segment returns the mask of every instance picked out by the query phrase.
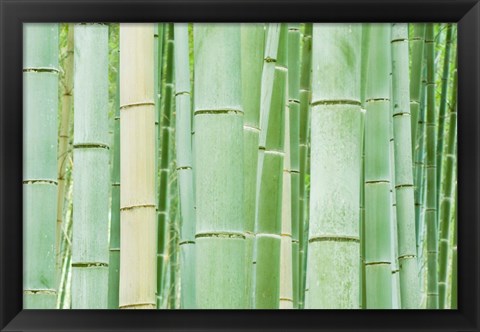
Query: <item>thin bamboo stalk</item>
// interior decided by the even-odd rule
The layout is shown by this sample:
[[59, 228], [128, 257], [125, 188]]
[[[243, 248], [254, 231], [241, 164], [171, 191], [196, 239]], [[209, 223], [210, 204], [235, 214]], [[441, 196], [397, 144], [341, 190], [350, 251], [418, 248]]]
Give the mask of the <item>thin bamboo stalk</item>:
[[291, 23], [288, 29], [288, 99], [289, 135], [288, 150], [290, 154], [290, 164], [288, 167], [290, 171], [291, 181], [291, 215], [292, 255], [291, 253], [292, 261], [293, 303], [294, 308], [298, 308], [299, 288], [299, 215], [300, 202], [299, 200], [300, 180], [300, 153], [299, 149], [300, 139], [300, 25]]
[[365, 119], [365, 266], [366, 288], [366, 309], [385, 309], [392, 308], [392, 284], [391, 227], [392, 199], [390, 191], [391, 182], [390, 147], [390, 83], [391, 61], [390, 38], [391, 28], [389, 24], [371, 24], [370, 29], [370, 40], [368, 60], [367, 83], [365, 95], [366, 114]]
[[62, 266], [61, 239], [62, 240], [64, 211], [65, 193], [66, 184], [65, 179], [66, 168], [69, 146], [70, 122], [70, 116], [72, 112], [73, 96], [73, 73], [74, 33], [74, 24], [68, 24], [67, 27], [68, 30], [66, 56], [64, 60], [64, 70], [62, 89], [61, 104], [62, 108], [61, 113], [61, 118], [58, 142], [58, 162], [57, 166], [58, 178], [57, 211], [56, 240], [56, 264], [57, 272], [59, 272]]
[[[255, 270], [254, 309], [279, 309], [280, 283], [280, 257], [282, 214], [282, 187], [283, 179], [282, 172], [284, 165], [284, 119], [286, 111], [287, 57], [287, 24], [281, 24], [277, 59], [276, 63], [273, 90], [270, 105], [268, 128], [262, 127], [261, 136], [266, 135], [264, 149], [260, 185], [255, 231]], [[263, 144], [262, 137], [259, 144]]]
[[299, 251], [298, 258], [299, 262], [298, 275], [298, 308], [303, 308], [305, 295], [306, 269], [306, 264], [307, 238], [305, 230], [305, 226], [308, 222], [308, 218], [306, 218], [306, 204], [307, 200], [305, 196], [305, 183], [307, 164], [307, 155], [308, 149], [307, 144], [307, 140], [309, 124], [309, 112], [311, 95], [310, 88], [312, 44], [312, 23], [306, 23], [304, 27], [304, 33], [302, 39], [302, 56], [300, 74], [300, 89], [299, 93], [300, 101], [300, 118], [299, 147], [299, 201], [299, 223], [298, 227], [299, 239]]
[[427, 58], [427, 101], [426, 124], [426, 166], [425, 164], [427, 182], [426, 195], [426, 200], [425, 223], [427, 231], [426, 237], [427, 241], [428, 282], [427, 285], [427, 309], [438, 309], [438, 285], [437, 256], [438, 240], [437, 223], [436, 192], [437, 188], [436, 177], [436, 154], [435, 113], [435, 82], [434, 77], [435, 73], [434, 62], [434, 24], [428, 23], [426, 29], [425, 47]]
[[257, 175], [258, 152], [260, 127], [259, 123], [262, 73], [265, 43], [265, 29], [264, 24], [257, 24], [250, 23], [241, 25], [241, 49], [242, 55], [241, 59], [242, 77], [242, 100], [244, 111], [244, 123], [243, 127], [244, 137], [244, 175], [245, 179], [244, 186], [245, 195], [244, 196], [245, 204], [244, 208], [245, 214], [246, 259], [247, 269], [246, 292], [250, 300], [253, 301], [253, 269], [249, 266], [253, 261], [254, 235], [256, 208], [256, 197]]
[[173, 111], [174, 87], [173, 83], [174, 73], [174, 44], [173, 35], [174, 31], [173, 24], [169, 23], [166, 28], [166, 38], [164, 47], [165, 77], [165, 83], [163, 109], [160, 113], [160, 139], [161, 143], [159, 192], [158, 199], [158, 220], [157, 265], [157, 307], [161, 307], [168, 295], [168, 290], [165, 286], [165, 282], [167, 278], [165, 266], [169, 258], [170, 252], [168, 252], [168, 235], [169, 213], [169, 188], [170, 164], [171, 160], [170, 156], [171, 140], [170, 129], [172, 125], [171, 120]]
[[[440, 103], [438, 113], [438, 128], [437, 135], [436, 158], [437, 172], [436, 177], [436, 181], [441, 190], [442, 170], [442, 159], [444, 147], [444, 136], [446, 136], [445, 127], [445, 122], [447, 105], [448, 95], [448, 82], [450, 73], [451, 51], [453, 31], [452, 24], [447, 22], [446, 29], [446, 36], [444, 52], [444, 59], [441, 83], [441, 90]], [[437, 206], [439, 206], [440, 198], [440, 190], [436, 192]], [[441, 298], [439, 303], [442, 303]], [[436, 217], [440, 217], [440, 213], [439, 215]]]
[[192, 156], [191, 135], [191, 105], [188, 30], [188, 25], [185, 23], [174, 23], [175, 47], [175, 78], [176, 90], [175, 94], [176, 102], [176, 143], [177, 151], [176, 158], [179, 189], [179, 197], [181, 225], [180, 234], [180, 262], [181, 284], [181, 307], [188, 309], [195, 308], [195, 216], [193, 190]]
[[410, 90], [410, 98], [411, 120], [412, 124], [411, 129], [412, 154], [416, 151], [417, 138], [417, 126], [419, 115], [420, 100], [421, 94], [421, 87], [423, 63], [424, 56], [425, 34], [425, 23], [415, 23], [413, 26], [413, 33], [409, 43], [411, 50]]
[[109, 251], [110, 249], [109, 264], [108, 297], [108, 309], [118, 309], [119, 305], [119, 289], [120, 267], [120, 80], [119, 65], [117, 65], [117, 79], [115, 101], [114, 106], [115, 110], [114, 125], [113, 159], [111, 178], [111, 211], [110, 234]]
[[119, 307], [137, 309], [155, 309], [156, 277], [156, 224], [155, 180], [154, 159], [155, 153], [153, 71], [153, 24], [120, 24], [120, 75], [122, 79], [120, 83], [120, 162], [121, 166], [120, 173], [121, 186], [120, 200], [121, 234]]
[[451, 251], [452, 258], [451, 279], [451, 296], [450, 309], [458, 309], [458, 280], [457, 282], [458, 277], [457, 246], [457, 241], [458, 233], [457, 235], [458, 229], [457, 222], [457, 205], [458, 203], [457, 198], [457, 194], [458, 196], [456, 185], [454, 190], [455, 194], [453, 208], [454, 206], [453, 217], [453, 243]]
[[23, 247], [24, 256], [23, 293], [23, 309], [54, 309], [56, 304], [57, 283], [56, 278], [55, 222], [57, 210], [57, 142], [58, 78], [58, 24], [34, 24], [30, 23], [24, 25], [23, 40], [25, 46], [23, 62], [23, 131], [24, 135], [23, 156], [24, 165], [23, 172], [23, 212], [24, 224]]
[[359, 308], [359, 276], [360, 272], [359, 259], [360, 251], [359, 238], [360, 166], [361, 159], [360, 58], [355, 55], [360, 53], [362, 26], [355, 24], [315, 24], [313, 28], [312, 86], [311, 179], [310, 215], [307, 275], [308, 292], [306, 296], [306, 308]]
[[[457, 71], [455, 68], [453, 79], [451, 102], [449, 108], [449, 123], [447, 141], [447, 147], [446, 154], [442, 155], [445, 166], [444, 173], [444, 185], [442, 188], [440, 210], [440, 230], [439, 253], [439, 309], [447, 308], [447, 272], [449, 243], [449, 232], [450, 224], [455, 221], [451, 217], [451, 212], [453, 205], [454, 193], [453, 191], [456, 180], [454, 169], [456, 158], [455, 154], [457, 131]], [[456, 66], [456, 58], [454, 64]]]
[[196, 296], [197, 308], [247, 308], [248, 302], [245, 292], [246, 283], [244, 202], [243, 151], [243, 111], [241, 105], [241, 93], [240, 26], [236, 24], [194, 24], [195, 97], [195, 179], [197, 223], [196, 230], [196, 286]]
[[393, 93], [392, 97], [393, 105], [393, 126], [394, 138], [395, 174], [394, 180], [396, 195], [396, 215], [398, 230], [398, 259], [400, 279], [401, 309], [419, 309], [419, 288], [418, 271], [416, 257], [416, 244], [414, 198], [412, 163], [410, 98], [408, 68], [409, 64], [408, 41], [408, 24], [392, 24], [392, 73]]

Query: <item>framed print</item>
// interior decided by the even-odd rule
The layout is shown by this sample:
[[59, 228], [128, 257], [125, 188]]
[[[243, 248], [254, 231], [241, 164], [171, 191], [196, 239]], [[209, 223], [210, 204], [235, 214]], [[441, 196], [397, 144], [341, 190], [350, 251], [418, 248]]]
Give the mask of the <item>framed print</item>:
[[477, 1], [392, 1], [376, 2], [354, 1], [161, 1], [46, 1], [24, 2], [1, 0], [1, 96], [1, 327], [2, 331], [34, 330], [208, 330], [212, 329], [363, 330], [412, 330], [478, 331], [478, 192], [479, 32], [480, 6]]

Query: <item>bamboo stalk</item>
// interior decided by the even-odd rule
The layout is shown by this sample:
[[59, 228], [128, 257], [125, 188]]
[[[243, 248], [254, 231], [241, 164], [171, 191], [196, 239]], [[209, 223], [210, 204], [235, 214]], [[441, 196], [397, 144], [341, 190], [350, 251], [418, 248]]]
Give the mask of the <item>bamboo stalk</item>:
[[174, 24], [175, 46], [175, 78], [176, 90], [175, 94], [176, 102], [176, 140], [177, 152], [176, 156], [179, 190], [179, 198], [181, 223], [180, 236], [180, 262], [181, 284], [181, 307], [189, 309], [195, 308], [195, 216], [193, 190], [192, 155], [191, 138], [191, 104], [189, 58], [188, 24]]
[[198, 308], [247, 308], [248, 302], [245, 292], [246, 285], [244, 204], [243, 149], [243, 111], [241, 106], [240, 53], [240, 26], [236, 24], [225, 24], [219, 25], [194, 23], [195, 99], [195, 179], [197, 223], [196, 233], [196, 299]]
[[288, 33], [288, 66], [289, 70], [288, 77], [288, 99], [289, 135], [288, 149], [290, 161], [289, 167], [291, 179], [291, 227], [292, 265], [293, 299], [293, 306], [298, 309], [299, 287], [299, 213], [300, 203], [299, 199], [300, 181], [300, 153], [299, 149], [300, 139], [300, 24], [289, 24]]
[[57, 166], [58, 178], [57, 209], [56, 242], [56, 263], [57, 273], [61, 268], [62, 264], [61, 243], [62, 236], [64, 211], [65, 191], [66, 184], [65, 179], [66, 168], [69, 144], [70, 124], [70, 116], [72, 112], [73, 92], [73, 64], [74, 42], [74, 28], [73, 24], [67, 24], [68, 31], [66, 56], [64, 60], [64, 81], [62, 85], [61, 107], [62, 105], [60, 128], [58, 142], [58, 162]]
[[434, 62], [434, 27], [432, 23], [428, 23], [426, 29], [425, 45], [427, 58], [427, 101], [426, 124], [426, 166], [425, 164], [427, 182], [426, 195], [426, 202], [425, 221], [427, 232], [426, 238], [427, 242], [428, 281], [427, 288], [427, 309], [438, 309], [438, 289], [437, 252], [438, 244], [436, 196], [437, 185], [436, 180], [436, 145], [435, 122], [435, 82], [434, 77], [435, 73]]
[[393, 119], [395, 170], [396, 214], [398, 229], [398, 259], [400, 279], [401, 309], [419, 309], [419, 292], [418, 271], [416, 257], [416, 244], [414, 198], [412, 164], [410, 98], [408, 68], [409, 64], [408, 41], [408, 24], [392, 24], [392, 73], [393, 93], [392, 97], [393, 105]]
[[115, 108], [114, 127], [113, 157], [113, 161], [111, 177], [111, 211], [110, 234], [109, 251], [110, 249], [109, 264], [108, 295], [108, 309], [118, 309], [119, 305], [119, 289], [120, 267], [120, 83], [119, 62], [117, 65], [117, 72], [116, 91], [114, 107]]
[[455, 190], [454, 203], [453, 208], [454, 206], [453, 219], [453, 243], [451, 251], [452, 258], [451, 279], [451, 296], [450, 309], [458, 309], [458, 284], [457, 277], [458, 279], [457, 254], [457, 241], [458, 233], [457, 235], [458, 229], [457, 222], [457, 203], [458, 205], [457, 197], [458, 193], [455, 185]]
[[298, 308], [303, 308], [305, 295], [306, 269], [306, 259], [307, 241], [308, 235], [305, 237], [305, 224], [308, 224], [308, 218], [306, 218], [306, 204], [307, 200], [305, 196], [305, 182], [307, 166], [307, 154], [308, 150], [307, 143], [307, 138], [309, 129], [309, 113], [311, 94], [310, 89], [312, 42], [312, 23], [306, 23], [304, 29], [302, 49], [302, 54], [300, 78], [300, 89], [299, 93], [300, 101], [300, 118], [299, 147], [299, 201], [299, 223], [298, 227], [299, 239], [299, 247], [298, 290], [299, 294], [298, 299]]
[[[456, 161], [456, 156], [455, 154], [457, 131], [457, 71], [455, 67], [453, 81], [451, 99], [451, 103], [449, 107], [449, 123], [447, 141], [447, 147], [446, 154], [442, 155], [445, 166], [444, 173], [444, 186], [442, 186], [440, 210], [440, 230], [439, 253], [439, 308], [444, 309], [447, 305], [447, 272], [449, 243], [449, 229], [452, 222], [454, 222], [451, 217], [451, 212], [453, 204], [454, 194], [453, 190], [456, 180], [456, 175], [454, 172], [454, 168]], [[454, 64], [456, 66], [456, 58]]]
[[[253, 269], [249, 267], [253, 261], [254, 236], [256, 209], [256, 194], [258, 153], [260, 126], [259, 121], [263, 60], [265, 44], [265, 37], [264, 24], [255, 24], [250, 23], [241, 25], [241, 49], [242, 55], [241, 59], [242, 77], [242, 100], [244, 111], [243, 137], [244, 141], [244, 178], [245, 176], [244, 189], [245, 193], [244, 198], [246, 250], [247, 277], [246, 284], [246, 292], [250, 300], [253, 301]], [[252, 302], [249, 307], [253, 306]]]
[[359, 279], [360, 269], [359, 262], [360, 248], [359, 244], [360, 180], [361, 145], [360, 76], [360, 58], [353, 55], [359, 54], [362, 30], [359, 24], [315, 24], [313, 28], [312, 86], [311, 179], [312, 187], [311, 192], [307, 276], [308, 292], [306, 296], [306, 308], [359, 308]]
[[170, 161], [171, 163], [170, 152], [171, 144], [170, 129], [172, 125], [171, 121], [173, 109], [174, 85], [173, 87], [174, 69], [174, 56], [173, 23], [167, 24], [165, 45], [164, 49], [165, 75], [165, 83], [163, 109], [160, 113], [160, 153], [160, 171], [158, 205], [158, 225], [157, 256], [157, 307], [161, 307], [168, 295], [168, 291], [165, 286], [165, 282], [167, 278], [165, 266], [171, 254], [168, 250], [168, 226], [170, 222], [169, 217], [169, 191]]
[[154, 159], [155, 151], [153, 78], [153, 24], [120, 24], [120, 75], [122, 79], [120, 83], [120, 162], [121, 166], [120, 173], [121, 186], [120, 207], [121, 227], [120, 278], [119, 307], [135, 309], [155, 309], [156, 275], [156, 216]]
[[[440, 103], [438, 113], [438, 126], [437, 135], [436, 158], [437, 171], [436, 178], [438, 186], [442, 189], [441, 183], [442, 177], [442, 159], [444, 147], [444, 136], [446, 136], [445, 127], [445, 122], [448, 94], [448, 83], [450, 71], [451, 53], [451, 48], [453, 31], [452, 24], [448, 23], [446, 26], [446, 37], [444, 55], [444, 59], [441, 83], [441, 90]], [[440, 190], [436, 192], [437, 206], [439, 206], [440, 198]], [[442, 307], [442, 299], [440, 299], [440, 304]], [[439, 213], [438, 217], [440, 217]]]
[[72, 268], [72, 308], [79, 309], [106, 308], [108, 293], [108, 219], [109, 193], [109, 180], [108, 109], [108, 26], [101, 24], [75, 24], [75, 67], [74, 84], [76, 88], [74, 127], [74, 154], [75, 170], [73, 176], [73, 198], [74, 202], [73, 219]]
[[58, 84], [58, 24], [38, 24], [30, 23], [24, 25], [23, 40], [25, 46], [23, 62], [23, 89], [24, 93], [23, 106], [23, 159], [24, 163], [23, 174], [23, 212], [24, 224], [23, 247], [24, 256], [23, 293], [23, 309], [54, 309], [56, 304], [57, 283], [56, 278], [56, 252], [55, 248], [56, 236], [55, 224], [57, 209], [57, 136]]
[[391, 219], [392, 199], [390, 191], [391, 166], [390, 161], [390, 83], [391, 61], [390, 38], [391, 28], [389, 24], [371, 24], [370, 29], [370, 40], [368, 60], [367, 83], [365, 95], [366, 114], [365, 119], [365, 266], [366, 288], [366, 309], [385, 309], [392, 308], [392, 275], [391, 267], [392, 263], [391, 248]]

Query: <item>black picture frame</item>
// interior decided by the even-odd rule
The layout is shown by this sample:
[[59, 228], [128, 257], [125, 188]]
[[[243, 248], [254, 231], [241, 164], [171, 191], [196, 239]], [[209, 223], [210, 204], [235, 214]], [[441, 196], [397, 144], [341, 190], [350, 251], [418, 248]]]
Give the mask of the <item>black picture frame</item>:
[[[267, 0], [72, 0], [0, 0], [0, 232], [0, 331], [86, 331], [90, 330], [109, 331], [252, 330], [383, 331], [479, 331], [479, 238], [479, 190], [480, 68], [480, 4], [477, 0]], [[22, 74], [22, 22], [78, 22], [102, 22], [254, 22], [294, 22], [458, 22], [458, 180], [459, 306], [459, 310], [270, 310], [157, 310], [153, 311], [105, 310], [22, 310]]]

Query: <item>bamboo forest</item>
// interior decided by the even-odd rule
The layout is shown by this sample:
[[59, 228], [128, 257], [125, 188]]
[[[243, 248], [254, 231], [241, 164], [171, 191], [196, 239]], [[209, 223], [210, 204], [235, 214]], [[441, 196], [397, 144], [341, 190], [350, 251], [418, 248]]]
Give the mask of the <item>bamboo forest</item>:
[[457, 309], [457, 24], [450, 23], [111, 23], [28, 23], [23, 26], [23, 299], [24, 309]]

